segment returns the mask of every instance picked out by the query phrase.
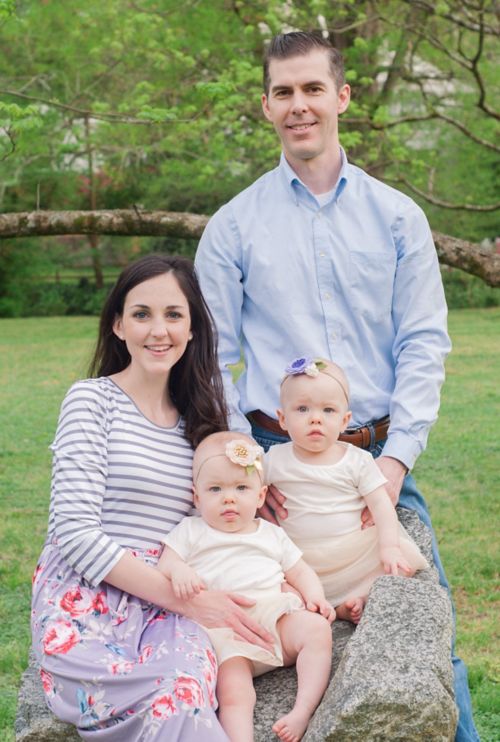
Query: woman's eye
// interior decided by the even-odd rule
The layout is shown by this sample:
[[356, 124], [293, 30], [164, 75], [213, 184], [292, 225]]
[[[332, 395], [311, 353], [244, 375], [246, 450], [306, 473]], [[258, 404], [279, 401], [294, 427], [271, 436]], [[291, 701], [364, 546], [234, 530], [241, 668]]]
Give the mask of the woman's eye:
[[143, 311], [136, 311], [133, 316], [138, 319], [143, 319], [147, 317], [147, 312]]
[[182, 318], [182, 316], [179, 312], [173, 311], [167, 313], [167, 318], [170, 319], [178, 319]]

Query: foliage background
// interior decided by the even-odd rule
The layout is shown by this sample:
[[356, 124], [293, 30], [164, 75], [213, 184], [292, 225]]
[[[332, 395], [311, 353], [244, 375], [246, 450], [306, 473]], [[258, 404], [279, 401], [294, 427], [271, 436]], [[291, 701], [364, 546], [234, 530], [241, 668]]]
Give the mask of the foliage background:
[[[494, 210], [499, 172], [498, 121], [498, 88], [495, 84], [498, 23], [493, 0], [289, 0], [184, 0], [107, 0], [0, 0], [0, 210], [8, 212], [38, 209], [139, 208], [210, 213], [278, 161], [279, 147], [275, 134], [260, 112], [261, 60], [266, 43], [275, 32], [301, 28], [322, 29], [343, 52], [354, 98], [341, 123], [341, 141], [352, 161], [376, 176], [409, 192], [424, 206], [434, 229], [473, 241], [498, 236], [498, 211]], [[178, 241], [160, 244], [151, 239], [93, 239], [3, 240], [0, 244], [0, 315], [67, 312], [72, 302], [88, 312], [100, 302], [84, 296], [68, 297], [59, 289], [45, 286], [32, 291], [33, 282], [75, 268], [100, 289], [105, 268], [126, 262], [133, 254], [157, 248], [192, 253], [195, 245]], [[462, 279], [449, 278], [453, 296], [474, 298], [484, 305], [497, 303], [498, 291], [462, 288]]]

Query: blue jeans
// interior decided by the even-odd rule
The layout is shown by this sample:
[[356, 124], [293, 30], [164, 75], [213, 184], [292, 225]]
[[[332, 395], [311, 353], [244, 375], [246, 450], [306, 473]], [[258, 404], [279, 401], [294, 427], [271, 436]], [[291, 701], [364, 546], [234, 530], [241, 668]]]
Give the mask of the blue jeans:
[[[454, 638], [453, 636], [452, 651], [452, 662], [454, 677], [455, 700], [459, 711], [459, 720], [455, 738], [455, 742], [481, 742], [474, 724], [472, 712], [472, 707], [468, 684], [467, 669], [463, 661], [454, 654]], [[454, 625], [455, 623], [455, 610], [452, 599], [449, 586], [439, 554], [436, 538], [433, 530], [430, 515], [424, 499], [418, 490], [412, 475], [408, 474], [405, 478], [399, 499], [399, 506], [415, 511], [420, 519], [430, 529], [432, 540], [432, 550], [434, 563], [439, 573], [439, 582], [448, 592], [452, 606]], [[252, 424], [252, 434], [255, 440], [267, 451], [270, 446], [288, 441], [289, 437], [277, 435]], [[381, 453], [385, 441], [383, 441], [373, 445], [370, 450], [375, 458]]]

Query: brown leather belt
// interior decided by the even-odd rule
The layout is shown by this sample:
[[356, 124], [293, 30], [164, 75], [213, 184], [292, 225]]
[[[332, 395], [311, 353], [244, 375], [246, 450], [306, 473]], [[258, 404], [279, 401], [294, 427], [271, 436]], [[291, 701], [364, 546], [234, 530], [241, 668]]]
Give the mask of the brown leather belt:
[[[343, 442], [347, 442], [361, 448], [367, 449], [375, 442], [383, 441], [387, 436], [390, 422], [389, 415], [368, 425], [350, 430], [348, 429], [339, 435], [339, 440]], [[259, 410], [255, 410], [248, 413], [247, 416], [251, 422], [264, 429], [277, 435], [285, 436], [286, 434], [280, 426], [278, 421]], [[374, 431], [372, 436], [370, 428]]]

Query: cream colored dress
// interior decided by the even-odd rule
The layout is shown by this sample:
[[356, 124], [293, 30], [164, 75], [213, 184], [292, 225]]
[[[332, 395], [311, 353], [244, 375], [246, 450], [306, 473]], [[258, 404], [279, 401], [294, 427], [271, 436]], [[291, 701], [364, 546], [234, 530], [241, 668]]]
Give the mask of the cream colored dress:
[[274, 651], [270, 652], [256, 645], [238, 639], [230, 628], [205, 628], [213, 644], [219, 664], [233, 657], [245, 656], [252, 661], [254, 677], [283, 664], [283, 656], [276, 624], [282, 615], [304, 608], [302, 601], [295, 593], [281, 592], [285, 572], [292, 568], [303, 555], [283, 529], [256, 518], [257, 528], [255, 532], [246, 534], [222, 532], [212, 528], [198, 516], [184, 518], [162, 541], [172, 549], [198, 573], [208, 588], [242, 594], [256, 601], [255, 605], [244, 609], [274, 636]]
[[[387, 481], [376, 464], [371, 454], [348, 443], [340, 443], [345, 449], [344, 457], [334, 465], [313, 465], [302, 462], [294, 455], [292, 442], [270, 447], [264, 458], [265, 482], [274, 485], [285, 495], [288, 517], [280, 523], [295, 544], [300, 548], [306, 561], [317, 573], [323, 585], [327, 599], [336, 607], [349, 598], [366, 595], [375, 578], [384, 573], [380, 560], [377, 527], [361, 530], [361, 513], [365, 506], [363, 498]], [[405, 557], [415, 570], [424, 569], [430, 565], [400, 524], [400, 546]]]

